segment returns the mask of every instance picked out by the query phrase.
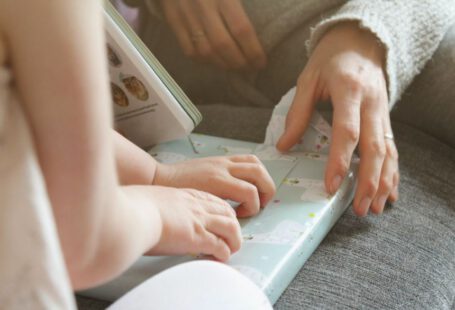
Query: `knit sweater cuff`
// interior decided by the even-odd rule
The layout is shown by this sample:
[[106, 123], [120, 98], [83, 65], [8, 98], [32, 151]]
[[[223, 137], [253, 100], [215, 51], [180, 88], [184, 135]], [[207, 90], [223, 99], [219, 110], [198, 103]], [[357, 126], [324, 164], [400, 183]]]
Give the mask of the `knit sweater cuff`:
[[380, 17], [377, 14], [381, 12], [372, 11], [362, 6], [354, 6], [344, 7], [333, 16], [324, 20], [315, 26], [311, 31], [311, 35], [307, 45], [308, 53], [311, 54], [324, 34], [332, 27], [341, 22], [354, 21], [358, 22], [360, 27], [373, 33], [382, 44], [385, 49], [386, 55], [386, 73], [389, 103], [389, 108], [391, 108], [399, 98], [400, 95], [398, 89], [399, 87], [396, 74], [397, 70], [397, 57], [393, 47], [391, 36], [387, 29], [383, 24]]

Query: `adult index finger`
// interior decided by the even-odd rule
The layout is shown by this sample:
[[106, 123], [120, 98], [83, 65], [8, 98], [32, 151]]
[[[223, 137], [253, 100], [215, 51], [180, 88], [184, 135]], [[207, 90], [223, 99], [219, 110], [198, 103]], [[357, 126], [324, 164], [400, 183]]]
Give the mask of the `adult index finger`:
[[331, 96], [334, 111], [333, 118], [332, 142], [331, 143], [330, 152], [325, 174], [325, 181], [326, 189], [332, 194], [337, 191], [349, 168], [352, 156], [359, 140], [360, 122], [360, 105], [362, 98], [361, 92], [357, 89], [348, 87], [340, 84], [335, 84], [331, 89], [330, 98]]
[[287, 151], [299, 142], [308, 125], [314, 110], [316, 85], [317, 85], [317, 79], [311, 79], [310, 76], [305, 69], [298, 81], [297, 86], [296, 94], [287, 115], [286, 120], [285, 130], [283, 134], [280, 138], [276, 146], [279, 151], [283, 152]]

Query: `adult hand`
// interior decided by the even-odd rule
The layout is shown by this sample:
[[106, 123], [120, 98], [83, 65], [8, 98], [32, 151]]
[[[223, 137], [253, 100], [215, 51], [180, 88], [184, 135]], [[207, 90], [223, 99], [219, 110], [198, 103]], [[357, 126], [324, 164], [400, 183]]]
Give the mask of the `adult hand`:
[[359, 146], [360, 162], [357, 188], [354, 200], [354, 212], [360, 216], [365, 216], [370, 208], [376, 215], [382, 212], [387, 199], [392, 202], [398, 199], [399, 172], [398, 167], [398, 154], [393, 138], [389, 115], [386, 80], [383, 69], [385, 60], [384, 49], [377, 41], [376, 37], [368, 31], [360, 29], [357, 23], [349, 22], [337, 25], [327, 32], [318, 44], [298, 80], [296, 95], [287, 116], [285, 132], [277, 143], [277, 148], [281, 151], [286, 151], [298, 142], [307, 127], [316, 102], [330, 99], [333, 106], [333, 134], [328, 163], [325, 174], [325, 185], [328, 192], [333, 193], [338, 189], [348, 170], [352, 155], [358, 143]]
[[157, 186], [153, 186], [148, 190], [152, 192], [154, 203], [158, 207], [162, 223], [162, 229], [159, 241], [146, 255], [170, 255], [203, 254], [210, 255], [221, 261], [226, 261], [231, 254], [239, 250], [242, 240], [240, 226], [232, 208], [227, 202], [210, 194], [190, 189], [179, 189]]
[[240, 205], [236, 208], [237, 216], [242, 217], [251, 216], [255, 214], [271, 200], [275, 193], [275, 186], [272, 179], [262, 164], [256, 156], [252, 155], [233, 155], [235, 156], [214, 157], [195, 159], [175, 164], [169, 165], [158, 164], [154, 180], [154, 184], [180, 188], [192, 188], [210, 193], [216, 196], [238, 202]]
[[196, 59], [207, 60], [225, 69], [239, 69], [249, 66], [260, 68], [266, 65], [266, 56], [262, 46], [240, 0], [160, 0], [166, 19], [174, 32], [185, 55]]

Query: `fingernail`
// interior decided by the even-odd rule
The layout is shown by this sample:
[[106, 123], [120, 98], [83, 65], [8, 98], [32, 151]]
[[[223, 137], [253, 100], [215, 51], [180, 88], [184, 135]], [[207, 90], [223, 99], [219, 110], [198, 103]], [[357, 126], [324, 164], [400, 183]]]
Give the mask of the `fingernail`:
[[362, 199], [360, 204], [359, 206], [360, 212], [362, 212], [363, 213], [359, 216], [366, 216], [366, 215], [371, 204], [371, 199], [367, 197], [366, 197]]
[[333, 179], [332, 181], [331, 192], [332, 194], [336, 192], [339, 188], [341, 184], [342, 180], [342, 177], [340, 175], [336, 175]]
[[378, 198], [378, 202], [379, 208], [380, 206], [382, 210], [383, 209], [385, 205], [388, 195], [383, 195]]

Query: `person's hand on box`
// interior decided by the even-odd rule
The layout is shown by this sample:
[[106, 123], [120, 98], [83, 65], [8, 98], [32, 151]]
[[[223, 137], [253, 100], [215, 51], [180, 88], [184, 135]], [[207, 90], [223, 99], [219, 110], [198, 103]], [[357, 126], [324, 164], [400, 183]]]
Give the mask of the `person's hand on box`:
[[332, 194], [337, 190], [346, 174], [355, 148], [359, 145], [360, 161], [358, 185], [354, 201], [354, 210], [357, 215], [362, 216], [366, 215], [369, 209], [376, 214], [382, 213], [386, 200], [393, 202], [398, 199], [399, 172], [398, 167], [398, 154], [393, 138], [388, 109], [388, 96], [384, 71], [385, 51], [373, 34], [365, 30], [360, 29], [357, 23], [351, 22], [334, 26], [322, 38], [313, 52], [305, 68], [298, 79], [296, 95], [287, 116], [285, 132], [277, 143], [277, 148], [281, 151], [287, 151], [298, 142], [307, 127], [316, 103], [330, 99], [333, 106], [333, 138], [325, 178], [326, 189]]
[[201, 254], [210, 255], [221, 261], [226, 261], [234, 253], [240, 249], [242, 240], [239, 222], [233, 209], [228, 203], [219, 198], [207, 193], [191, 189], [177, 189], [158, 186], [148, 187], [148, 192], [158, 208], [162, 224], [161, 234], [158, 243], [145, 255], [172, 255]]
[[233, 155], [235, 156], [215, 157], [196, 159], [169, 165], [159, 164], [158, 163], [153, 183], [155, 184], [180, 188], [191, 188], [207, 192], [219, 197], [241, 203], [236, 209], [237, 216], [242, 217], [251, 216], [255, 214], [271, 200], [275, 193], [275, 186], [272, 179], [262, 164], [256, 156], [252, 155]]

